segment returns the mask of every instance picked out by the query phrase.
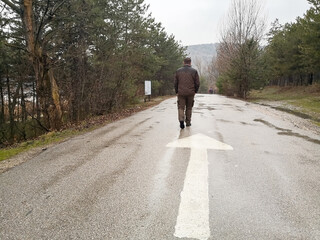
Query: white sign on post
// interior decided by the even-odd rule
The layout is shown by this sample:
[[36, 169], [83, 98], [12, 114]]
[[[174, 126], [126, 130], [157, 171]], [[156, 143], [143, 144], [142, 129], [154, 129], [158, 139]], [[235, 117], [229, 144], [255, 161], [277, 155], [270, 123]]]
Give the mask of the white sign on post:
[[151, 95], [151, 81], [145, 81], [145, 94], [146, 96]]

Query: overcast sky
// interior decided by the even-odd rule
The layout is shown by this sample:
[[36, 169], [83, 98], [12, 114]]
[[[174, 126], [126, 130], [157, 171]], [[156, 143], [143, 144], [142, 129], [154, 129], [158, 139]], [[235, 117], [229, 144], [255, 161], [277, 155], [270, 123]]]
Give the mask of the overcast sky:
[[[181, 42], [183, 46], [189, 45], [209, 43], [214, 43], [219, 41], [219, 32], [218, 28], [219, 24], [228, 11], [231, 0], [145, 0], [145, 3], [150, 5], [149, 11], [156, 20], [157, 22], [161, 22], [166, 31], [169, 35], [173, 34], [176, 40]], [[294, 22], [297, 16], [302, 16], [311, 7], [306, 0], [259, 0], [264, 2], [264, 11], [266, 15], [269, 26], [277, 17], [281, 23]]]

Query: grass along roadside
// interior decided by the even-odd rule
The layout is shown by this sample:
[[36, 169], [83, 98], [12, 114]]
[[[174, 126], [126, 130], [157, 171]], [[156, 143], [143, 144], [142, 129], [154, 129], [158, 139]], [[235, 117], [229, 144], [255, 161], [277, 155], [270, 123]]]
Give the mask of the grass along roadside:
[[37, 138], [38, 139], [30, 140], [26, 141], [6, 148], [0, 149], [0, 161], [10, 158], [16, 155], [34, 148], [41, 147], [45, 148], [44, 147], [50, 144], [60, 142], [65, 139], [69, 137], [75, 136], [80, 133], [83, 132], [75, 129], [69, 129], [71, 130], [66, 130], [59, 132], [50, 132]]
[[262, 90], [255, 90], [251, 92], [248, 101], [269, 106], [279, 110], [287, 112], [304, 118], [313, 120], [320, 127], [320, 84], [315, 84], [311, 86], [287, 87], [267, 87]]
[[128, 107], [112, 113], [106, 115], [93, 117], [83, 121], [77, 124], [67, 125], [62, 131], [54, 132], [50, 132], [39, 137], [35, 139], [16, 144], [9, 147], [0, 149], [0, 162], [32, 149], [39, 148], [45, 150], [48, 145], [61, 142], [66, 140], [70, 138], [96, 129], [104, 125], [121, 119], [132, 115], [137, 112], [142, 111], [158, 104], [169, 97], [165, 96], [166, 97], [158, 97], [150, 100], [152, 101], [144, 102], [142, 101], [136, 104], [128, 106]]

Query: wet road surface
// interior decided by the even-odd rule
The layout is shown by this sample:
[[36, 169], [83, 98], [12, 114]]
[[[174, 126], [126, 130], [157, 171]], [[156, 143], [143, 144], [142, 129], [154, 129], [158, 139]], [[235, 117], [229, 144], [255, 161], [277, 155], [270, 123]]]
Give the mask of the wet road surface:
[[[253, 105], [245, 102], [214, 95], [197, 95], [192, 118], [192, 126], [180, 131], [177, 119], [177, 107], [175, 98], [167, 100], [155, 107], [86, 134], [74, 138], [49, 148], [38, 156], [0, 175], [0, 239], [190, 239], [320, 239], [320, 137], [313, 133], [299, 128], [293, 124], [259, 110]], [[192, 217], [185, 219], [184, 215], [198, 213], [197, 209], [200, 205], [209, 208], [189, 222]], [[192, 206], [183, 207], [183, 196], [189, 196], [189, 201], [200, 201]], [[217, 142], [231, 146], [232, 150], [210, 147]], [[187, 188], [195, 182], [200, 188], [200, 193], [189, 194], [198, 190], [196, 187]], [[202, 171], [198, 171], [200, 162]]]

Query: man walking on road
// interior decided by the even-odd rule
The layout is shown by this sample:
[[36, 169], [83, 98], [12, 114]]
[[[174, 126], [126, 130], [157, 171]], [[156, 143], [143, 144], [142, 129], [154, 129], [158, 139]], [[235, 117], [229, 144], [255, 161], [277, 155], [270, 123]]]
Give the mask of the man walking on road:
[[191, 58], [188, 57], [184, 59], [184, 66], [176, 71], [175, 76], [174, 83], [175, 89], [178, 99], [178, 116], [180, 124], [180, 129], [184, 129], [185, 125], [184, 124], [184, 120], [186, 123], [186, 127], [191, 126], [191, 122], [192, 108], [194, 104], [194, 99], [195, 93], [197, 93], [200, 85], [199, 76], [197, 70], [191, 67]]

